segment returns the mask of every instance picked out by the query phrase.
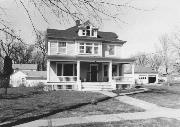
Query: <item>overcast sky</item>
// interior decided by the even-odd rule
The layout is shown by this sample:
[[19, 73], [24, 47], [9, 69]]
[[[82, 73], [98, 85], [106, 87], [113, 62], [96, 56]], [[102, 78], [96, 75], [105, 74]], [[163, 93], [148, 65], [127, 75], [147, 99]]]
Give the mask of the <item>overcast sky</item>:
[[[100, 29], [104, 31], [110, 31], [118, 33], [119, 39], [127, 41], [123, 48], [123, 54], [127, 57], [133, 54], [135, 54], [139, 52], [155, 52], [155, 47], [159, 44], [159, 40], [158, 40], [161, 35], [165, 33], [171, 33], [177, 30], [178, 28], [180, 31], [180, 0], [134, 0], [133, 3], [139, 8], [141, 8], [150, 11], [145, 11], [129, 10], [126, 12], [124, 11], [122, 15], [122, 21], [123, 19], [126, 23], [122, 23], [111, 21], [105, 21], [103, 25], [101, 25]], [[11, 14], [9, 15], [11, 18], [13, 22], [17, 28], [22, 30], [20, 32], [24, 37], [24, 39], [30, 43], [32, 43], [33, 39], [32, 32], [32, 27], [28, 20], [27, 16], [24, 11], [23, 13], [21, 6], [17, 8], [17, 5], [10, 0], [0, 0], [0, 6], [6, 7], [9, 11]], [[47, 27], [51, 28], [64, 29], [73, 25], [73, 23], [63, 26], [63, 24], [59, 24], [55, 23], [51, 20], [49, 27], [45, 22], [44, 22], [40, 19], [36, 18], [38, 19], [33, 19], [38, 23], [39, 29], [45, 30]], [[35, 12], [34, 15], [36, 15]]]

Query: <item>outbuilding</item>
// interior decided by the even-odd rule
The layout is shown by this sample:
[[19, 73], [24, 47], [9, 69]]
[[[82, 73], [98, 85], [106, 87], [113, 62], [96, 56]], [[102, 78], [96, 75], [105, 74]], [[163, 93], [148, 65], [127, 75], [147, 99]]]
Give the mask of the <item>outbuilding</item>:
[[[144, 67], [136, 66], [134, 70], [134, 78], [136, 83], [139, 84], [147, 84], [158, 83], [158, 72], [153, 69], [150, 67]], [[129, 71], [126, 71], [124, 75], [126, 76], [133, 77], [131, 70], [127, 70]]]

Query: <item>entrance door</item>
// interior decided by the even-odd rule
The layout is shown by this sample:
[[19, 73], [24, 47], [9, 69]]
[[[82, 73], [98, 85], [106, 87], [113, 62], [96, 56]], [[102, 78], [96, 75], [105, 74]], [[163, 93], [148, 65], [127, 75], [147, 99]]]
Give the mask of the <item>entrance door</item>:
[[97, 82], [98, 76], [98, 65], [96, 64], [92, 64], [90, 65], [91, 67], [90, 66], [91, 71], [90, 69], [91, 73], [91, 82]]

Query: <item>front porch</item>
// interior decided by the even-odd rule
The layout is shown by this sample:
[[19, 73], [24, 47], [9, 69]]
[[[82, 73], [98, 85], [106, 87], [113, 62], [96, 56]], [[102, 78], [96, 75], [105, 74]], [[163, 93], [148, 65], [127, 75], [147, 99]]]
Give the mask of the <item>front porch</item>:
[[127, 63], [129, 62], [108, 61], [84, 61], [80, 60], [72, 61], [52, 61], [48, 60], [47, 65], [48, 63], [47, 73], [48, 71], [47, 80], [48, 84], [51, 89], [60, 90], [58, 89], [78, 90], [113, 90], [119, 88], [124, 88], [124, 85], [128, 86], [126, 87], [131, 87], [134, 83], [134, 78], [132, 77], [124, 77], [124, 69], [123, 65], [126, 64], [132, 64], [132, 70], [135, 70], [134, 69], [132, 62]]

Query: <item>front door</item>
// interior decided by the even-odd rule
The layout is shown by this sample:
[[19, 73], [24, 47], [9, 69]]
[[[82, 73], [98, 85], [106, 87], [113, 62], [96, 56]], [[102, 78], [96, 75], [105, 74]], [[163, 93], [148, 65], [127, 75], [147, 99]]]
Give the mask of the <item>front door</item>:
[[91, 64], [91, 71], [90, 69], [91, 73], [91, 82], [97, 82], [98, 76], [98, 65], [96, 64]]

